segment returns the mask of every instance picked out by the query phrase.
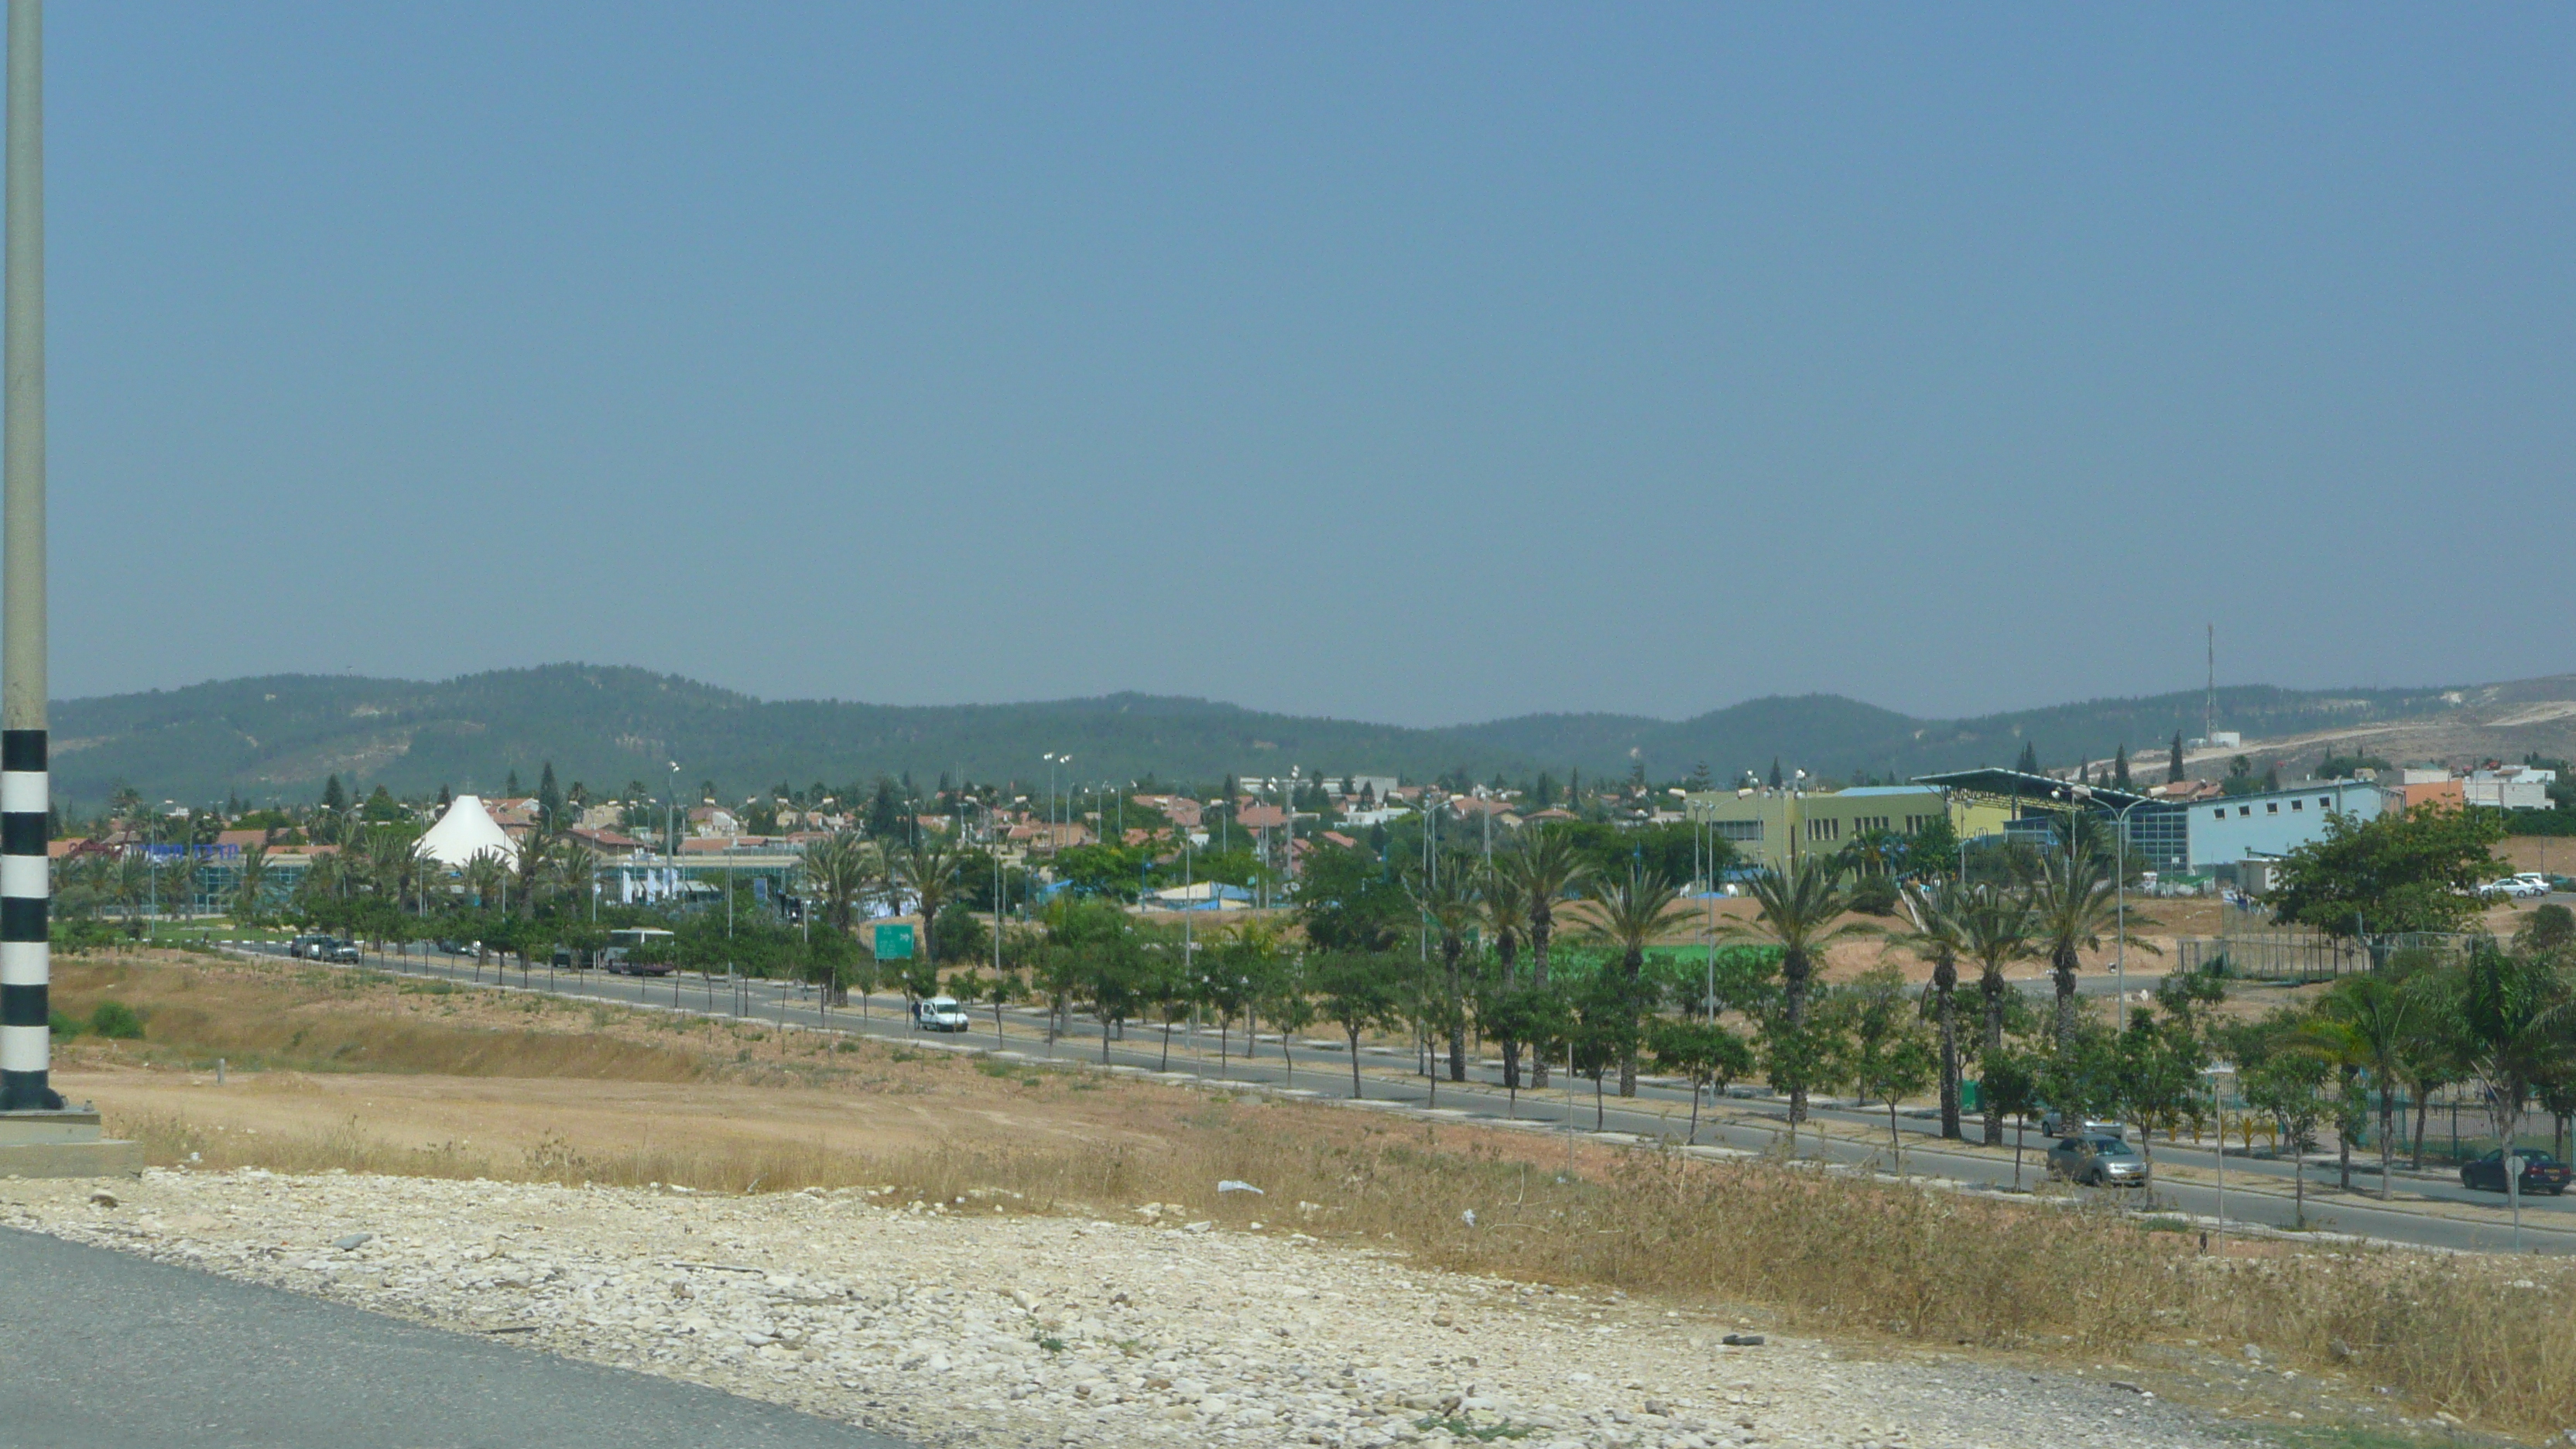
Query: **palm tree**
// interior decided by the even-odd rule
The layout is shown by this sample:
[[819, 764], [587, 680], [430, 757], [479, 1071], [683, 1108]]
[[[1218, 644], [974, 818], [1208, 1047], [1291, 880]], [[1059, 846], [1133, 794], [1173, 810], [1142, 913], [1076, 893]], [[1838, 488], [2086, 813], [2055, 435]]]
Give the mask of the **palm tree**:
[[835, 930], [848, 934], [853, 928], [856, 903], [866, 895], [877, 866], [865, 841], [857, 832], [845, 828], [807, 846], [802, 867], [809, 889], [821, 900], [827, 921]]
[[2380, 1198], [2390, 1199], [2396, 1089], [2411, 1069], [2410, 1057], [2436, 1004], [2423, 989], [2413, 989], [2375, 971], [2338, 980], [2320, 1004], [2318, 1026], [2320, 1035], [2331, 1038], [2335, 1055], [2368, 1071], [2377, 1088], [2381, 1168]]
[[1941, 1137], [1961, 1139], [1961, 1058], [1958, 1046], [1956, 991], [1959, 959], [1966, 949], [1966, 935], [1960, 907], [1966, 904], [1961, 886], [1950, 884], [1915, 885], [1909, 889], [1919, 929], [1902, 937], [1899, 944], [1932, 962], [1933, 1007], [1939, 1041]]
[[[1510, 876], [1526, 902], [1533, 967], [1532, 987], [1543, 988], [1548, 984], [1555, 903], [1581, 886], [1590, 872], [1567, 832], [1540, 831], [1524, 840], [1518, 848], [1496, 859], [1496, 872]], [[1534, 1060], [1530, 1083], [1535, 1090], [1547, 1086], [1549, 1067], [1543, 1052]]]
[[[1520, 939], [1528, 918], [1528, 898], [1516, 876], [1496, 867], [1483, 871], [1477, 884], [1482, 924], [1494, 943], [1499, 991], [1507, 993], [1515, 989]], [[1507, 1036], [1501, 1042], [1506, 1089], [1516, 1090], [1520, 1084], [1520, 1042]]]
[[201, 864], [191, 848], [183, 847], [183, 852], [161, 868], [158, 889], [164, 919], [174, 919], [192, 913], [201, 868]]
[[262, 842], [245, 846], [240, 855], [233, 912], [237, 925], [255, 930], [265, 916], [265, 893], [269, 871], [266, 843]]
[[[1856, 923], [1839, 923], [1846, 910], [1839, 867], [1828, 860], [1808, 855], [1794, 856], [1786, 870], [1764, 870], [1753, 877], [1748, 886], [1758, 908], [1752, 928], [1736, 927], [1730, 934], [1747, 935], [1781, 946], [1782, 997], [1780, 1011], [1785, 1035], [1794, 1040], [1803, 1035], [1816, 960], [1832, 942], [1849, 936], [1874, 933], [1874, 928]], [[1807, 1119], [1807, 1082], [1799, 1080], [1791, 1082], [1789, 1120], [1793, 1127]]]
[[1475, 883], [1467, 872], [1455, 869], [1430, 881], [1409, 877], [1405, 886], [1421, 912], [1439, 936], [1443, 971], [1440, 980], [1439, 1018], [1446, 1030], [1451, 1081], [1462, 1083], [1466, 1080], [1462, 985], [1460, 967], [1465, 937], [1480, 920]]
[[[1991, 884], [1963, 888], [1947, 909], [1957, 928], [1960, 952], [1980, 965], [1979, 989], [1983, 1008], [1981, 1054], [1991, 1056], [2002, 1052], [2007, 984], [2003, 970], [2010, 962], [2027, 957], [2031, 952], [2034, 928], [2033, 910], [2026, 896]], [[1993, 1092], [1983, 1092], [1984, 1143], [2001, 1145], [2001, 1107]]]
[[[2047, 858], [2030, 895], [2037, 935], [2045, 946], [2055, 983], [2054, 1038], [2062, 1051], [2072, 1040], [2076, 1023], [2076, 977], [2082, 950], [2101, 948], [2103, 936], [2119, 929], [2118, 884], [2094, 852], [2086, 851], [2071, 858]], [[2135, 927], [2155, 923], [2132, 913], [2127, 924]], [[2131, 938], [2143, 950], [2156, 950], [2149, 943]]]
[[515, 911], [532, 914], [539, 894], [551, 879], [550, 864], [558, 839], [541, 825], [532, 827], [520, 843], [515, 872]]
[[915, 897], [922, 917], [921, 946], [924, 959], [936, 963], [935, 924], [940, 909], [956, 894], [961, 882], [962, 858], [944, 836], [936, 832], [925, 832], [922, 839], [909, 847], [890, 853], [891, 875], [900, 888]]
[[2519, 1169], [2513, 1152], [2525, 1108], [2536, 1084], [2565, 1072], [2571, 1055], [2570, 1025], [2576, 1021], [2576, 984], [2551, 958], [2516, 956], [2486, 943], [2472, 949], [2453, 977], [2452, 997], [2470, 1049], [2468, 1066], [2484, 1088], [2502, 1150], [2507, 1185], [2519, 1234]]
[[[1631, 1011], [1643, 1007], [1642, 972], [1647, 946], [1676, 925], [1687, 909], [1680, 902], [1680, 889], [1656, 872], [1632, 873], [1625, 882], [1610, 883], [1595, 877], [1584, 895], [1595, 911], [1586, 935], [1618, 950], [1625, 1002]], [[1619, 1096], [1630, 1099], [1636, 1092], [1635, 1032], [1630, 1032], [1620, 1066]]]
[[565, 837], [558, 846], [550, 864], [555, 889], [565, 895], [574, 896], [586, 905], [591, 895], [600, 864], [600, 856], [583, 841]]

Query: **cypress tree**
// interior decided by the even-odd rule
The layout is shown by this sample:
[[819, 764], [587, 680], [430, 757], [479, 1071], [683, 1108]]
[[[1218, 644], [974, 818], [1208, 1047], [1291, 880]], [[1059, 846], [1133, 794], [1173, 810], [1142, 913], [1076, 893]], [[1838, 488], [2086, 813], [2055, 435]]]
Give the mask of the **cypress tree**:
[[2132, 781], [2124, 741], [2117, 749], [2113, 766], [2113, 786], [2124, 791], [2131, 789]]
[[559, 827], [564, 802], [563, 796], [550, 760], [543, 764], [537, 795], [540, 821], [548, 831]]
[[2035, 742], [2025, 741], [2022, 751], [2016, 766], [2017, 771], [2024, 774], [2035, 775], [2040, 773], [2040, 765], [2035, 749]]
[[1779, 789], [1783, 783], [1782, 767], [1779, 759], [1776, 755], [1769, 776], [1769, 784], [1772, 789]]
[[332, 773], [327, 780], [322, 799], [322, 807], [336, 815], [345, 811], [349, 803], [349, 798], [345, 788], [336, 773]]
[[2186, 778], [2182, 737], [2178, 729], [2173, 735], [2170, 752], [2167, 783], [2178, 783]]

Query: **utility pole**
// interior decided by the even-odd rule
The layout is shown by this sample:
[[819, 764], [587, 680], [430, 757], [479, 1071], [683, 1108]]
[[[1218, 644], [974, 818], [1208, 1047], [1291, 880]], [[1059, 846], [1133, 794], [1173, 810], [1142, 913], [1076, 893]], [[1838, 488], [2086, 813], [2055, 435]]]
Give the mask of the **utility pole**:
[[2207, 666], [2203, 738], [2204, 747], [2210, 747], [2214, 737], [2215, 686], [2214, 679], [2214, 622], [2207, 624], [2206, 647], [2206, 662]]

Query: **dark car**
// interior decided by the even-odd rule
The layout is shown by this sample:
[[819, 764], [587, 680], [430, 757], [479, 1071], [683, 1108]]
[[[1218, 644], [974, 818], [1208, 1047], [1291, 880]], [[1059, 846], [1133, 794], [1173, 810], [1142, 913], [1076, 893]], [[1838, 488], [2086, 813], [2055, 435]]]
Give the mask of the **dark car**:
[[[2544, 1193], [2555, 1196], [2564, 1194], [2576, 1172], [2544, 1151], [2534, 1148], [2518, 1148], [2515, 1153], [2521, 1160], [2519, 1191], [2523, 1194]], [[2504, 1193], [2507, 1187], [2500, 1150], [2463, 1164], [2460, 1175], [2463, 1186], [2471, 1189]]]
[[2049, 1175], [2092, 1186], [2146, 1186], [2150, 1175], [2145, 1160], [2121, 1138], [2099, 1133], [2069, 1137], [2050, 1147], [2046, 1159]]

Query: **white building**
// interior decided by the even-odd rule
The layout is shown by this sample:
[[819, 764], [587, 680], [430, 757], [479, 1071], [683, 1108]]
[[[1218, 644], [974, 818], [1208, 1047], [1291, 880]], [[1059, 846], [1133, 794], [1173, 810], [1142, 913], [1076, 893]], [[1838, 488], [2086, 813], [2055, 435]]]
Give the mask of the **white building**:
[[2553, 806], [2547, 788], [2555, 782], [2555, 771], [2525, 766], [2508, 766], [2493, 770], [2474, 770], [2462, 779], [2463, 794], [2467, 804], [2502, 809], [2547, 809]]

